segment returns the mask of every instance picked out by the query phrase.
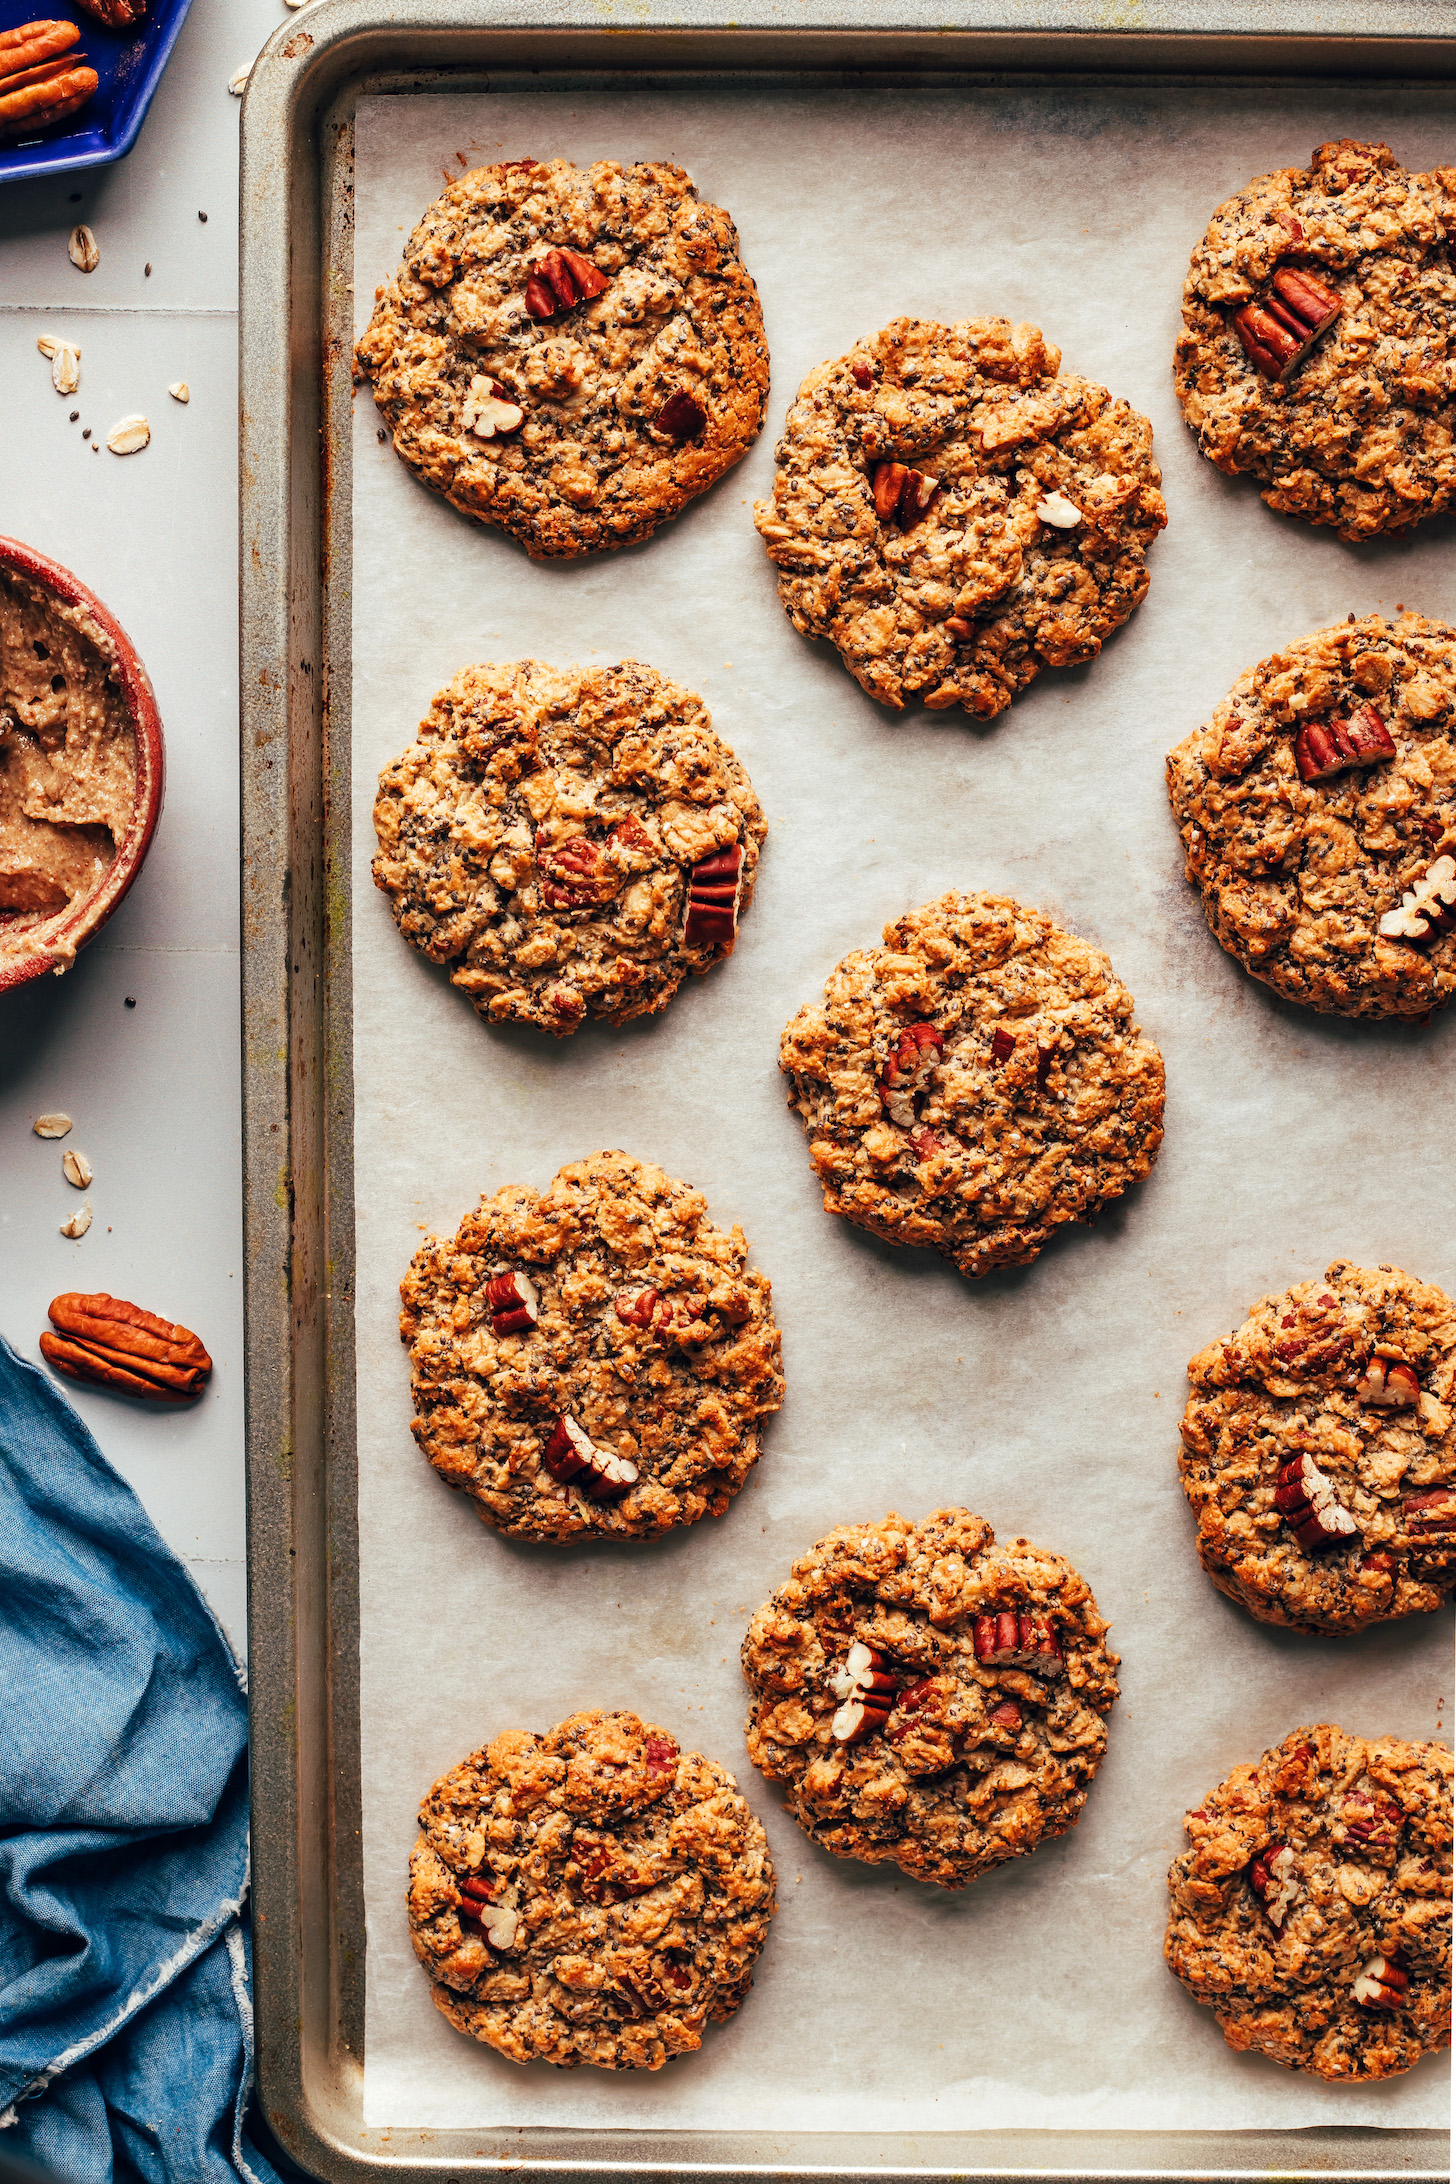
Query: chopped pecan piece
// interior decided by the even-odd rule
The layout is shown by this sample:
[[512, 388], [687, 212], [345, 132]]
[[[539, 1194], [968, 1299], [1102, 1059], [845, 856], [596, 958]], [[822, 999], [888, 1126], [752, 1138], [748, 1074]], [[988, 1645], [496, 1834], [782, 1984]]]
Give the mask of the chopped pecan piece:
[[1055, 1628], [1043, 1618], [1017, 1612], [1003, 1611], [975, 1617], [971, 1628], [976, 1661], [987, 1666], [1017, 1666], [1052, 1678], [1066, 1674], [1065, 1657]]
[[1250, 1885], [1275, 1929], [1280, 1929], [1299, 1892], [1295, 1869], [1296, 1863], [1292, 1848], [1275, 1842], [1268, 1846], [1252, 1861], [1248, 1870]]
[[552, 910], [571, 911], [594, 907], [612, 899], [621, 884], [619, 872], [607, 862], [602, 846], [581, 835], [563, 841], [543, 843], [538, 833], [535, 855], [540, 878], [541, 901]]
[[915, 1123], [925, 1097], [930, 1077], [944, 1053], [944, 1034], [931, 1023], [921, 1022], [904, 1027], [879, 1079], [880, 1099], [892, 1121], [907, 1129]]
[[1435, 860], [1413, 889], [1404, 894], [1400, 905], [1380, 918], [1378, 928], [1380, 936], [1416, 943], [1456, 930], [1456, 859], [1444, 854]]
[[941, 489], [940, 481], [932, 475], [898, 463], [882, 462], [872, 471], [871, 486], [876, 512], [882, 521], [895, 520], [902, 531], [908, 531], [926, 515]]
[[1444, 1486], [1402, 1498], [1402, 1522], [1406, 1533], [1433, 1546], [1456, 1544], [1456, 1487]]
[[485, 375], [476, 375], [471, 382], [462, 411], [461, 429], [485, 440], [507, 435], [519, 428], [524, 418], [524, 409], [509, 400], [505, 390], [499, 382]]
[[654, 421], [656, 427], [678, 444], [684, 444], [699, 436], [707, 423], [707, 413], [702, 403], [685, 390], [679, 389], [670, 395], [659, 410]]
[[1037, 503], [1035, 512], [1039, 520], [1051, 527], [1064, 530], [1073, 528], [1082, 521], [1083, 511], [1064, 495], [1056, 490], [1044, 495]]
[[1349, 770], [1377, 765], [1395, 756], [1396, 746], [1383, 719], [1373, 705], [1367, 704], [1355, 708], [1347, 719], [1333, 717], [1303, 725], [1294, 742], [1295, 764], [1301, 780], [1306, 783], [1331, 778]]
[[831, 1731], [837, 1742], [855, 1744], [883, 1729], [895, 1701], [898, 1685], [889, 1656], [857, 1639], [850, 1645], [844, 1665], [830, 1673], [826, 1680], [831, 1691], [843, 1701], [832, 1718]]
[[1402, 1361], [1392, 1361], [1378, 1355], [1371, 1358], [1355, 1390], [1357, 1399], [1363, 1406], [1401, 1408], [1414, 1406], [1418, 1401], [1420, 1393], [1419, 1381], [1412, 1367]]
[[1353, 1983], [1352, 1990], [1355, 2000], [1366, 2008], [1397, 2011], [1406, 2006], [1409, 1978], [1406, 1970], [1395, 1955], [1374, 1955], [1365, 1962]]
[[992, 1060], [999, 1065], [1010, 1058], [1015, 1049], [1016, 1042], [1013, 1034], [1003, 1026], [998, 1026], [992, 1036]]
[[1306, 1551], [1317, 1552], [1346, 1542], [1358, 1535], [1358, 1525], [1336, 1496], [1333, 1486], [1308, 1454], [1302, 1454], [1279, 1469], [1274, 1502]]
[[190, 1401], [200, 1394], [213, 1364], [199, 1338], [188, 1329], [107, 1294], [64, 1293], [52, 1300], [47, 1313], [60, 1335], [42, 1332], [39, 1348], [49, 1364], [65, 1376], [164, 1402]]
[[526, 307], [531, 316], [540, 319], [549, 318], [601, 293], [609, 286], [609, 280], [579, 252], [563, 247], [550, 249], [534, 264], [528, 277], [525, 292]]
[[742, 886], [743, 852], [741, 843], [735, 843], [704, 858], [692, 867], [688, 886], [683, 937], [685, 946], [717, 946], [730, 953], [736, 937]]
[[1263, 303], [1249, 303], [1233, 314], [1232, 324], [1260, 376], [1283, 381], [1344, 309], [1340, 294], [1312, 273], [1282, 266], [1276, 273]]
[[1022, 1710], [1014, 1701], [1005, 1701], [991, 1711], [990, 1719], [998, 1727], [1007, 1731], [1015, 1731], [1021, 1728], [1023, 1719]]
[[866, 363], [858, 361], [851, 364], [851, 374], [856, 384], [863, 389], [869, 389], [874, 383], [872, 368]]
[[937, 1153], [947, 1149], [945, 1142], [938, 1134], [923, 1124], [918, 1124], [909, 1131], [910, 1146], [918, 1162], [926, 1162]]
[[1377, 1802], [1367, 1795], [1355, 1792], [1346, 1799], [1338, 1821], [1332, 1831], [1334, 1840], [1361, 1855], [1387, 1863], [1395, 1853], [1403, 1825], [1403, 1816], [1398, 1806], [1388, 1802]]
[[660, 1300], [659, 1293], [654, 1287], [644, 1287], [635, 1291], [625, 1291], [618, 1294], [614, 1301], [614, 1310], [617, 1317], [623, 1324], [648, 1329], [652, 1327]]
[[558, 1480], [571, 1482], [592, 1499], [603, 1501], [619, 1499], [638, 1481], [637, 1467], [628, 1459], [597, 1447], [569, 1414], [558, 1418], [545, 1444], [542, 1459], [548, 1471]]
[[522, 1270], [512, 1270], [490, 1279], [486, 1285], [486, 1302], [492, 1316], [492, 1331], [498, 1336], [526, 1332], [539, 1322], [539, 1295], [533, 1283]]

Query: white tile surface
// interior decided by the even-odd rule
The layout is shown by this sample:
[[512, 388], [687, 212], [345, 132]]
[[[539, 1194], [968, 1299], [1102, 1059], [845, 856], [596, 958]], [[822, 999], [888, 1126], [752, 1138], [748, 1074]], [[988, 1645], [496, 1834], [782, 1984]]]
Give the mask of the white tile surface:
[[[0, 1332], [33, 1358], [49, 1298], [64, 1288], [107, 1290], [182, 1320], [203, 1335], [216, 1367], [206, 1398], [187, 1413], [167, 1413], [95, 1390], [67, 1388], [106, 1453], [135, 1487], [164, 1536], [193, 1571], [239, 1651], [245, 1644], [237, 873], [236, 293], [238, 113], [226, 82], [286, 17], [280, 0], [195, 0], [137, 146], [127, 160], [83, 176], [0, 187], [0, 412], [7, 428], [0, 482], [0, 529], [50, 553], [97, 590], [135, 641], [156, 689], [167, 741], [166, 799], [148, 864], [119, 911], [71, 972], [0, 996]], [[32, 1137], [34, 1114], [58, 1106], [76, 1118], [72, 1138], [94, 1163], [93, 1228], [79, 1243], [61, 1238], [58, 1224], [78, 1200], [59, 1174], [61, 1146]], [[62, 332], [83, 350], [80, 394], [57, 397], [34, 341], [44, 331]], [[121, 416], [139, 409], [152, 421], [152, 446], [125, 460], [91, 448]], [[96, 231], [102, 263], [87, 277], [68, 262], [65, 237], [80, 218]], [[179, 377], [192, 389], [185, 409], [165, 391]]]

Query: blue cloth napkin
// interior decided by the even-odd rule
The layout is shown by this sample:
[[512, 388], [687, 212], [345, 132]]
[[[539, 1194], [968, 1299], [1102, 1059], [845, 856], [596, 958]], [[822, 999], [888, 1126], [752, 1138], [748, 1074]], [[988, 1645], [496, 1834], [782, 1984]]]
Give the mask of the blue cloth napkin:
[[52, 1381], [0, 1341], [0, 2125], [0, 2146], [76, 2184], [279, 2184], [272, 2166], [249, 2142], [243, 2125], [252, 2076], [252, 2027], [244, 1902], [248, 1883], [247, 1722], [242, 1676], [201, 1593]]

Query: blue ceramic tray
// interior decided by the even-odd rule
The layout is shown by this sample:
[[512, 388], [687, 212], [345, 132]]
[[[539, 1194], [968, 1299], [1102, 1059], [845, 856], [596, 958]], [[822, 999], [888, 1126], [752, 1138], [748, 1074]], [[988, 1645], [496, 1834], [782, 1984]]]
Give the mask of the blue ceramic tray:
[[103, 165], [116, 160], [131, 150], [192, 0], [155, 0], [144, 22], [129, 32], [110, 31], [66, 0], [0, 0], [0, 31], [39, 19], [76, 20], [82, 32], [81, 48], [101, 80], [90, 102], [57, 128], [28, 139], [0, 144], [0, 182]]

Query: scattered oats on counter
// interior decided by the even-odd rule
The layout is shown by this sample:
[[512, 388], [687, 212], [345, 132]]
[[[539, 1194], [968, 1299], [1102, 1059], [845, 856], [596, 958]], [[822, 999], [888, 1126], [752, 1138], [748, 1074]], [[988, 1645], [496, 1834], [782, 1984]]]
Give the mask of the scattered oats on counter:
[[63, 1154], [62, 1167], [65, 1178], [74, 1188], [87, 1189], [93, 1181], [93, 1170], [86, 1154], [82, 1151], [69, 1149]]
[[67, 1135], [73, 1126], [72, 1118], [61, 1112], [38, 1115], [33, 1125], [34, 1134], [44, 1139], [58, 1139]]
[[190, 390], [187, 382], [180, 380], [169, 385], [168, 390], [169, 395], [177, 402], [184, 405], [190, 402]]
[[58, 393], [69, 395], [78, 389], [80, 381], [80, 348], [73, 344], [50, 336], [40, 336], [37, 342], [38, 351], [51, 362], [53, 386]]
[[119, 420], [108, 435], [106, 444], [112, 453], [119, 455], [128, 455], [145, 449], [151, 437], [149, 422], [144, 415], [136, 414]]
[[72, 229], [68, 242], [68, 254], [73, 264], [84, 273], [89, 274], [96, 269], [100, 261], [99, 248], [92, 230], [83, 223]]
[[75, 1241], [83, 1236], [92, 1224], [93, 1216], [89, 1200], [72, 1213], [60, 1225], [60, 1234]]

